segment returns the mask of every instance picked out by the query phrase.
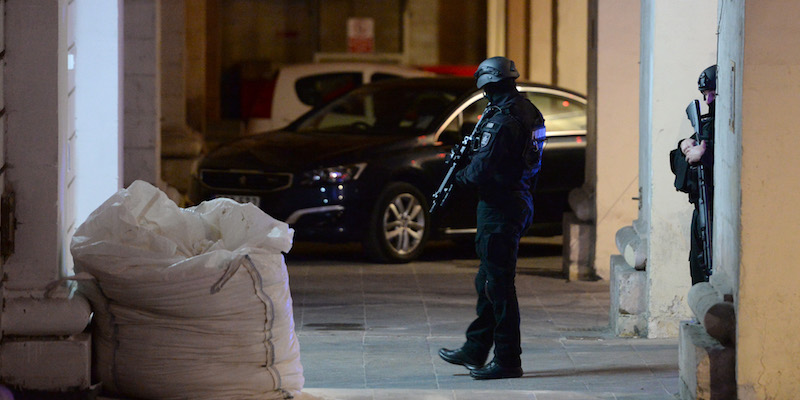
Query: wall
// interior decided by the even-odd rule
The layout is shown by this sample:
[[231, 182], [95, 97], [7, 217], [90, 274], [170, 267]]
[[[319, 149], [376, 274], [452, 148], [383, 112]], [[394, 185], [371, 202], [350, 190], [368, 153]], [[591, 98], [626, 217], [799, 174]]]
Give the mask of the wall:
[[557, 35], [556, 68], [554, 84], [583, 94], [587, 94], [587, 72], [586, 68], [587, 62], [587, 36], [588, 4], [586, 0], [557, 1]]
[[530, 6], [530, 15], [529, 28], [530, 32], [529, 47], [529, 51], [531, 55], [528, 68], [529, 74], [526, 78], [532, 81], [545, 84], [553, 84], [553, 55], [554, 47], [552, 42], [553, 38], [553, 2], [550, 0], [532, 0]]
[[631, 198], [638, 197], [638, 162], [639, 140], [637, 107], [639, 96], [639, 54], [640, 8], [637, 2], [633, 7], [629, 0], [598, 0], [597, 43], [597, 114], [596, 229], [595, 268], [598, 275], [606, 280], [610, 278], [609, 264], [610, 256], [619, 253], [615, 243], [616, 231], [629, 224], [637, 217], [639, 203]]
[[[467, 2], [460, 0], [439, 0], [438, 22], [433, 20], [433, 24], [439, 26], [437, 31], [439, 54], [438, 63], [448, 65], [478, 65], [486, 56], [486, 3], [481, 1]], [[431, 60], [424, 60], [421, 64], [432, 64]], [[423, 27], [418, 25], [411, 28], [415, 30]]]
[[402, 5], [400, 0], [384, 0], [380, 1], [364, 0], [327, 0], [320, 2], [319, 39], [319, 51], [329, 53], [346, 53], [348, 49], [347, 44], [347, 19], [351, 17], [368, 17], [374, 19], [374, 44], [375, 52], [382, 53], [398, 53], [402, 51], [401, 35], [402, 17]]
[[[292, 1], [286, 0], [223, 0], [219, 3], [221, 46], [221, 65], [223, 73], [244, 61], [268, 61], [279, 64], [284, 63], [310, 62], [317, 48], [315, 32], [316, 16], [311, 0]], [[329, 33], [321, 27], [319, 37], [324, 37]]]
[[800, 315], [800, 269], [797, 264], [797, 245], [800, 241], [800, 197], [796, 177], [800, 175], [800, 165], [796, 162], [800, 139], [796, 129], [800, 124], [800, 50], [800, 26], [795, 22], [800, 9], [800, 3], [788, 0], [752, 2], [727, 0], [723, 2], [723, 11], [744, 7], [744, 62], [735, 69], [741, 72], [740, 78], [720, 85], [720, 93], [728, 98], [738, 93], [727, 88], [741, 86], [741, 95], [731, 100], [734, 105], [741, 100], [741, 118], [718, 118], [718, 126], [740, 123], [742, 147], [741, 164], [741, 256], [737, 302], [737, 379], [740, 399], [795, 399], [800, 389], [800, 363], [796, 360], [800, 350], [797, 334], [800, 324], [795, 316]]
[[424, 0], [408, 0], [404, 14], [403, 44], [407, 62], [412, 65], [434, 65], [439, 63], [438, 59], [439, 55], [439, 47], [437, 22], [439, 17], [437, 3], [432, 1]]
[[302, 0], [221, 0], [219, 4], [221, 35], [221, 65], [224, 72], [245, 61], [261, 61], [277, 65], [291, 63], [311, 62], [316, 52], [347, 53], [347, 18], [352, 17], [369, 17], [374, 19], [375, 51], [385, 53], [402, 53], [402, 28], [403, 20], [400, 0], [387, 0], [378, 2], [366, 0], [328, 0], [322, 1]]

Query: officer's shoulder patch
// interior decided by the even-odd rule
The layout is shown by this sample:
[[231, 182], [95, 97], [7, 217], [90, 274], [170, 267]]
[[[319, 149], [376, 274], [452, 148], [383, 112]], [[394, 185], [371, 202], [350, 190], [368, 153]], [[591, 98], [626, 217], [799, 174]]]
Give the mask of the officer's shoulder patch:
[[490, 119], [485, 125], [483, 129], [483, 131], [492, 133], [496, 133], [500, 130], [501, 124], [496, 121], [491, 121]]
[[485, 147], [490, 141], [492, 136], [492, 133], [488, 131], [484, 130], [483, 134], [482, 132], [481, 143], [481, 147]]

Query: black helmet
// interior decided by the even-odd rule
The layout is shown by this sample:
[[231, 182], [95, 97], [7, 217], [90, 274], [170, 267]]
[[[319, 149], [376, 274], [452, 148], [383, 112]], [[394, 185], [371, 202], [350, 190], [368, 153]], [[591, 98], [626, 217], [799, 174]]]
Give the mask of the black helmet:
[[700, 75], [698, 81], [698, 87], [699, 91], [711, 90], [714, 91], [716, 90], [716, 85], [717, 65], [712, 65], [704, 70]]
[[479, 66], [474, 75], [477, 81], [477, 87], [481, 88], [488, 83], [493, 82], [498, 82], [504, 79], [517, 79], [520, 75], [515, 67], [514, 62], [504, 57], [492, 57], [483, 61]]

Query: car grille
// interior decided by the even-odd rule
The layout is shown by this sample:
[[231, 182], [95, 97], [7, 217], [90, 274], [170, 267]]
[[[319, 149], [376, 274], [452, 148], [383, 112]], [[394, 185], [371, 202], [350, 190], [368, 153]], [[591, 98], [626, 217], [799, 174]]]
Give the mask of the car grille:
[[200, 179], [203, 184], [213, 189], [221, 190], [244, 191], [254, 191], [267, 192], [284, 190], [292, 185], [292, 174], [288, 173], [266, 173], [255, 171], [219, 170], [200, 170]]

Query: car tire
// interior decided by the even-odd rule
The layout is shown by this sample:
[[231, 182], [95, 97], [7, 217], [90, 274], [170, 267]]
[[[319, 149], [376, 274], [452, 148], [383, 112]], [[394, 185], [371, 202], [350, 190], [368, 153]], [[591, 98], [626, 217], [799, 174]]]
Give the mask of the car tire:
[[386, 186], [381, 193], [370, 215], [369, 224], [364, 242], [365, 251], [370, 260], [387, 263], [400, 263], [409, 262], [419, 257], [429, 237], [431, 228], [430, 221], [429, 206], [425, 196], [413, 185], [403, 182], [394, 182]]

